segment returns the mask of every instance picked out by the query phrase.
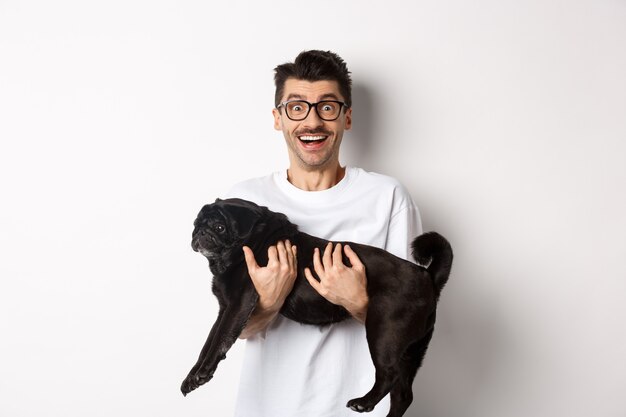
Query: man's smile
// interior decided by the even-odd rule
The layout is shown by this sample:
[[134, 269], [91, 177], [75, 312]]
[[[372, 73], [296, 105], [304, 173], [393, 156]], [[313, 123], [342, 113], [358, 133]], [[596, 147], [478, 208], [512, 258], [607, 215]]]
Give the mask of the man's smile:
[[324, 135], [312, 136], [303, 135], [298, 137], [301, 141], [307, 142], [322, 141], [326, 139], [328, 137]]
[[317, 150], [322, 148], [326, 142], [329, 136], [327, 135], [299, 135], [298, 138], [302, 148], [306, 150]]

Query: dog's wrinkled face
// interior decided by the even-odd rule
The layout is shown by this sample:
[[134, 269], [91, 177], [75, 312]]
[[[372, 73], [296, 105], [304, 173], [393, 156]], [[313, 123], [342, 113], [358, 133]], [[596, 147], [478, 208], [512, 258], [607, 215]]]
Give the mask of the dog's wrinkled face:
[[231, 264], [233, 254], [239, 254], [246, 239], [250, 235], [252, 228], [262, 215], [262, 211], [260, 207], [253, 203], [237, 199], [231, 199], [223, 200], [217, 199], [215, 203], [206, 205], [202, 208], [195, 221], [191, 244], [194, 251], [199, 252], [210, 261], [211, 268], [217, 268], [217, 274], [222, 272]]

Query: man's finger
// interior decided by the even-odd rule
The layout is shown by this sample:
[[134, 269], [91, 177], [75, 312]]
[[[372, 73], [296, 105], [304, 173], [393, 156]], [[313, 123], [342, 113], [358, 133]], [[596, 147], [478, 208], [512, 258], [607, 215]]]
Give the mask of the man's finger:
[[285, 244], [281, 241], [279, 241], [276, 246], [277, 248], [278, 255], [278, 259], [281, 265], [284, 264], [288, 264], [288, 260], [287, 253], [285, 246]]
[[325, 270], [324, 271], [324, 267], [322, 264], [320, 256], [320, 250], [317, 248], [315, 248], [313, 257], [313, 261], [314, 269], [317, 274], [320, 278], [323, 278]]
[[310, 268], [305, 268], [304, 271], [305, 276], [307, 280], [314, 289], [319, 293], [321, 283], [316, 280], [309, 269]]
[[291, 245], [291, 249], [290, 254], [291, 252], [292, 259], [291, 261], [294, 268], [295, 270], [297, 267], [297, 248], [294, 244], [292, 247]]
[[285, 241], [285, 246], [287, 261], [289, 265], [292, 265], [293, 261], [293, 254], [291, 242], [288, 240]]
[[278, 263], [278, 254], [276, 246], [270, 246], [268, 249], [268, 266], [272, 263]]
[[332, 257], [334, 266], [338, 266], [343, 265], [342, 250], [342, 244], [338, 243], [333, 251]]
[[243, 250], [245, 259], [247, 265], [248, 271], [253, 271], [259, 268], [259, 266], [257, 263], [252, 250], [248, 247], [247, 246], [243, 246]]
[[348, 258], [349, 259], [352, 266], [353, 267], [357, 266], [361, 267], [365, 267], [364, 266], [356, 254], [348, 244], [344, 248], [345, 253]]
[[332, 267], [332, 257], [331, 259], [332, 253], [332, 242], [329, 242], [326, 247], [324, 251], [323, 258], [323, 262], [324, 268], [328, 268]]

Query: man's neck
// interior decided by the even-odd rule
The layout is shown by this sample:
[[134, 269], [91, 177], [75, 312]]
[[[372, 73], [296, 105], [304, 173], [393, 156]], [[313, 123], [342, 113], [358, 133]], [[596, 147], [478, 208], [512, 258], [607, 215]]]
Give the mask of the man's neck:
[[287, 172], [287, 178], [290, 183], [296, 187], [305, 191], [320, 191], [328, 189], [336, 185], [344, 178], [345, 174], [346, 168], [340, 166], [338, 163], [332, 167], [322, 169], [308, 170], [303, 169], [300, 167], [292, 165]]

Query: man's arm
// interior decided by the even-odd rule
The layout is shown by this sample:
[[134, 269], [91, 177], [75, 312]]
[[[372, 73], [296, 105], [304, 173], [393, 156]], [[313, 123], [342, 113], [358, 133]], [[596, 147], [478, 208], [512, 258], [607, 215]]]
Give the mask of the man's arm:
[[288, 240], [268, 248], [268, 264], [264, 268], [258, 265], [251, 249], [244, 246], [244, 254], [249, 274], [259, 295], [259, 299], [256, 307], [246, 326], [238, 338], [246, 339], [264, 330], [274, 320], [292, 289], [297, 275], [297, 249]]
[[316, 281], [308, 267], [304, 271], [307, 279], [316, 291], [330, 302], [344, 307], [358, 322], [365, 323], [369, 301], [367, 290], [367, 281], [365, 267], [352, 249], [346, 245], [344, 251], [352, 266], [343, 265], [341, 244], [337, 244], [333, 250], [330, 241], [324, 251], [323, 259], [320, 255], [320, 251], [316, 247], [313, 259], [314, 269], [321, 281]]
[[[345, 254], [349, 258], [352, 268], [342, 264], [341, 245], [337, 244], [333, 251], [331, 242], [324, 251], [323, 258], [320, 257], [320, 252], [316, 249], [314, 255], [314, 269], [321, 281], [316, 280], [309, 269], [305, 269], [305, 276], [316, 291], [330, 302], [343, 306], [357, 320], [364, 324], [366, 318], [369, 301], [367, 290], [367, 280], [365, 268], [356, 254], [349, 246], [344, 247]], [[417, 208], [408, 194], [406, 194], [409, 204], [394, 215], [389, 226], [388, 239], [384, 248], [395, 255], [410, 261], [410, 242], [416, 237], [422, 233], [421, 219]]]

